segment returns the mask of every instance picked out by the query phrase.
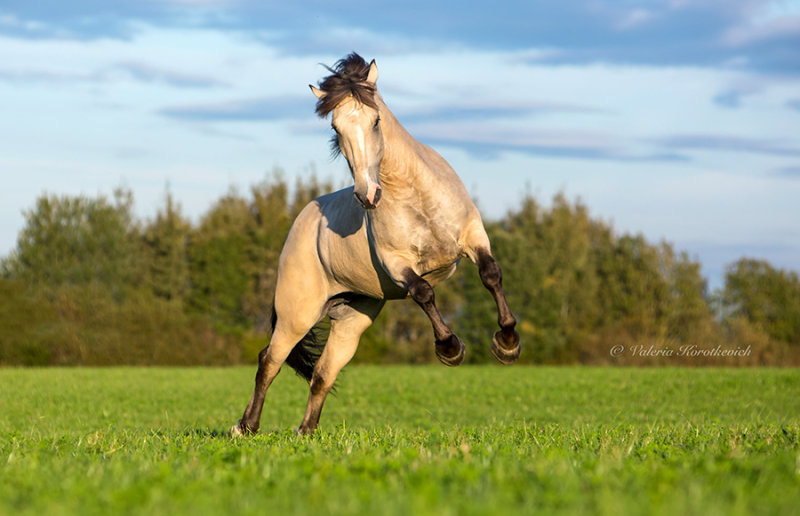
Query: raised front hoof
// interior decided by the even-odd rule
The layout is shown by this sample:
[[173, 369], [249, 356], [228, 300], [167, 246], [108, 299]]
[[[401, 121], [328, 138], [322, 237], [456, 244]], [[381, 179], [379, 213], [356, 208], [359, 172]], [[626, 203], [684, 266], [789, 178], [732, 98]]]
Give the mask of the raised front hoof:
[[436, 341], [435, 346], [435, 352], [438, 359], [444, 364], [448, 366], [453, 367], [460, 365], [463, 361], [465, 356], [465, 347], [462, 341], [456, 335], [452, 335], [450, 338], [442, 341]]
[[491, 350], [498, 361], [506, 365], [510, 365], [516, 362], [520, 355], [521, 349], [517, 332], [514, 332], [510, 343], [506, 341], [501, 331], [494, 333]]

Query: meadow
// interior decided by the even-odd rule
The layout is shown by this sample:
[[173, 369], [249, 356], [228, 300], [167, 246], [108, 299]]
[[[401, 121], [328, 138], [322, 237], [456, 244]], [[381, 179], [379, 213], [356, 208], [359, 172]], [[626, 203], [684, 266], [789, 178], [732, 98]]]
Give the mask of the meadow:
[[259, 435], [231, 441], [225, 432], [239, 417], [251, 393], [255, 367], [211, 368], [114, 368], [0, 369], [0, 514], [315, 514], [705, 514], [796, 514], [800, 505], [800, 371], [796, 369], [722, 369], [463, 366], [454, 370], [439, 366], [358, 366], [347, 367], [340, 377], [337, 394], [329, 397], [318, 432], [312, 437], [297, 437], [292, 430], [302, 419], [308, 387], [288, 370], [283, 370], [268, 394]]

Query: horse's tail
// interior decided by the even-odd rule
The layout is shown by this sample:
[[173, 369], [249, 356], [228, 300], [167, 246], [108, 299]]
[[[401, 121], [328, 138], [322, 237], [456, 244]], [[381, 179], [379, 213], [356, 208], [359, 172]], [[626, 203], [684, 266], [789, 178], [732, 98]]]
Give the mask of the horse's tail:
[[[293, 368], [298, 375], [310, 382], [314, 368], [322, 353], [325, 346], [330, 329], [329, 322], [328, 324], [323, 320], [316, 324], [294, 347], [286, 359], [286, 364]], [[271, 320], [272, 331], [274, 332], [277, 322], [277, 314], [273, 305], [271, 316]]]

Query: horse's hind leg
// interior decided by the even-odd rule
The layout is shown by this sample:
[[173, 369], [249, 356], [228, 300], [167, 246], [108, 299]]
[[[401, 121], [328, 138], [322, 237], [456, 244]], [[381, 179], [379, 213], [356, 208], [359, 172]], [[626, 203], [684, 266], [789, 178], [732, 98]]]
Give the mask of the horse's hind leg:
[[327, 395], [333, 386], [336, 378], [341, 369], [351, 360], [358, 346], [360, 336], [372, 323], [385, 301], [369, 298], [358, 298], [348, 304], [335, 307], [331, 312], [331, 331], [325, 348], [315, 367], [310, 384], [310, 392], [305, 417], [296, 432], [306, 435], [312, 434], [317, 427], [324, 402]]

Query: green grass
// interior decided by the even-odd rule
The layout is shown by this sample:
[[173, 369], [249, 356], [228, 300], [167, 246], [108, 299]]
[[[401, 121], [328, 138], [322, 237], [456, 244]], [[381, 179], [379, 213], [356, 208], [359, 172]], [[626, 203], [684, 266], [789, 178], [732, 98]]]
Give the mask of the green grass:
[[519, 367], [392, 367], [352, 366], [342, 374], [338, 394], [328, 399], [317, 435], [311, 438], [296, 437], [292, 430], [302, 419], [308, 387], [285, 370], [268, 393], [260, 436], [232, 441], [225, 436], [228, 427], [238, 419], [250, 395], [255, 368], [205, 369], [147, 369], [143, 368], [0, 370], [0, 514], [390, 514], [518, 514], [537, 513], [662, 514], [797, 514], [800, 503], [800, 372], [795, 369], [642, 369]]

